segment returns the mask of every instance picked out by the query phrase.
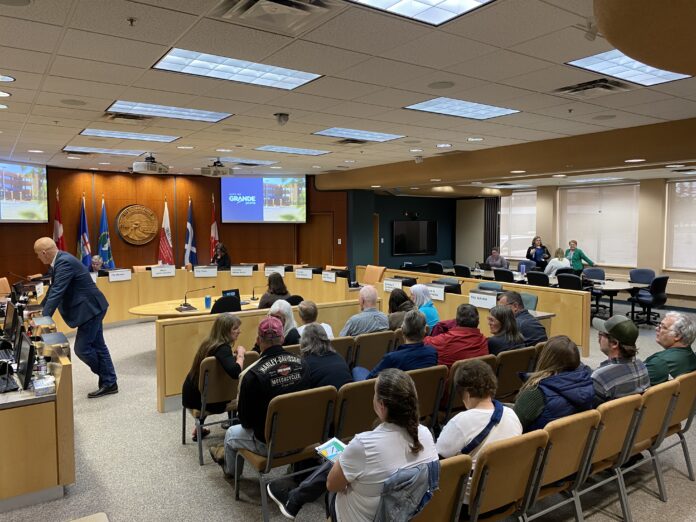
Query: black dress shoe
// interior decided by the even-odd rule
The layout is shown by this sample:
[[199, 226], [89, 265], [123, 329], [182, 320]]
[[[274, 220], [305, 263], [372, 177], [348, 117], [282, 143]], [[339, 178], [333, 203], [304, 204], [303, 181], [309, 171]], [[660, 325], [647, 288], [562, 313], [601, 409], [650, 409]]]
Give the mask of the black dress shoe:
[[88, 398], [96, 398], [111, 394], [115, 394], [118, 393], [118, 386], [116, 382], [112, 385], [108, 386], [101, 386], [98, 390], [88, 393]]

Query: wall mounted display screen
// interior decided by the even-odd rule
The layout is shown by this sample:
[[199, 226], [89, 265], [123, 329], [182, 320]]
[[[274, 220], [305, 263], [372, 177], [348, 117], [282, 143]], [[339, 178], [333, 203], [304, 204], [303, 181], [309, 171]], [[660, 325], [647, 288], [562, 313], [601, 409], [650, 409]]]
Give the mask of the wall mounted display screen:
[[221, 177], [221, 202], [222, 222], [227, 223], [306, 223], [306, 177]]
[[437, 221], [429, 220], [411, 220], [407, 221], [393, 221], [393, 246], [392, 253], [394, 256], [405, 255], [420, 255], [435, 254], [437, 250]]
[[0, 162], [0, 222], [29, 223], [46, 223], [48, 219], [47, 198], [47, 179], [45, 166], [41, 166]]

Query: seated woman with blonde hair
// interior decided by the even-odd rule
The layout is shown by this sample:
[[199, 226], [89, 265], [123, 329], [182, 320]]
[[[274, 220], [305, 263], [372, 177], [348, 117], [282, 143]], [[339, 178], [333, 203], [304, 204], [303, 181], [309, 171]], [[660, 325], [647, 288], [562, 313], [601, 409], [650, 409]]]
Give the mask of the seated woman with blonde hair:
[[[223, 313], [217, 317], [208, 336], [200, 345], [194, 357], [192, 366], [184, 381], [182, 389], [182, 404], [187, 409], [200, 412], [202, 406], [200, 393], [198, 385], [199, 379], [199, 371], [201, 363], [206, 357], [215, 357], [227, 374], [234, 379], [239, 378], [244, 363], [245, 347], [239, 346], [233, 351], [233, 346], [239, 336], [241, 329], [241, 319], [229, 313]], [[206, 413], [215, 414], [224, 413], [228, 403], [206, 403]], [[209, 430], [203, 427], [203, 437], [209, 434]], [[193, 440], [196, 441], [196, 433], [194, 429]]]

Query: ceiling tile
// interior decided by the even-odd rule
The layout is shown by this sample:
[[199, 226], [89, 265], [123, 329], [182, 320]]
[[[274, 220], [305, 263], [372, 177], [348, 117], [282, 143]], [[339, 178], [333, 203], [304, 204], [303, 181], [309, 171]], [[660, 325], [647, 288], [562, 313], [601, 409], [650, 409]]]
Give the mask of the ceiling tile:
[[[348, 101], [323, 109], [322, 112], [339, 115], [356, 117], [371, 118], [379, 119], [379, 115], [385, 112], [389, 112], [391, 110], [385, 107]], [[361, 130], [372, 130], [370, 128]]]
[[191, 100], [191, 106], [197, 109], [204, 110], [222, 112], [237, 114], [244, 112], [255, 106], [255, 104], [246, 102], [227, 100], [217, 98], [203, 97], [199, 97]]
[[358, 101], [370, 104], [396, 108], [400, 108], [426, 100], [429, 96], [419, 93], [390, 88], [386, 88], [373, 93], [356, 99]]
[[362, 83], [348, 80], [330, 77], [322, 77], [296, 89], [295, 92], [299, 92], [305, 94], [319, 95], [339, 99], [350, 100], [373, 93], [383, 88], [372, 84]]
[[[486, 81], [444, 71], [431, 71], [428, 74], [400, 83], [398, 87], [405, 90], [413, 91], [429, 95], [432, 97], [438, 97], [443, 96], [447, 97], [458, 98], [464, 91], [486, 85]], [[432, 84], [441, 82], [451, 82], [453, 86], [445, 89], [429, 86]]]
[[62, 55], [137, 67], [150, 67], [166, 52], [167, 48], [163, 46], [104, 35], [71, 29], [66, 32], [58, 53]]
[[492, 46], [443, 32], [433, 32], [422, 37], [411, 41], [400, 46], [381, 53], [383, 57], [420, 65], [426, 65], [433, 68], [445, 68], [467, 60], [494, 52], [498, 49]]
[[6, 47], [0, 47], [0, 68], [4, 74], [12, 74], [13, 71], [22, 71], [36, 73], [43, 73], [47, 68], [51, 55], [46, 53], [17, 49]]
[[6, 15], [19, 19], [28, 20], [61, 26], [65, 24], [69, 12], [67, 0], [41, 0], [32, 2], [26, 6], [12, 6], [1, 14]]
[[533, 93], [517, 98], [512, 99], [507, 102], [518, 110], [523, 111], [528, 111], [537, 112], [537, 109], [556, 106], [561, 104], [568, 103], [568, 99], [560, 96], [540, 93]]
[[199, 15], [208, 12], [213, 7], [219, 3], [219, 0], [197, 0], [193, 2], [190, 0], [136, 0], [140, 3], [188, 13]]
[[555, 32], [526, 42], [511, 48], [513, 51], [540, 59], [548, 60], [557, 64], [561, 64], [612, 50], [615, 48], [603, 38], [599, 37], [592, 41], [585, 39], [585, 30], [577, 27], [568, 27]]
[[121, 99], [129, 101], [133, 101], [154, 104], [173, 106], [179, 107], [196, 108], [192, 103], [195, 97], [187, 94], [157, 91], [153, 90], [134, 87], [129, 87], [121, 93]]
[[321, 111], [323, 109], [336, 105], [342, 101], [340, 100], [295, 92], [291, 92], [272, 100], [272, 105], [283, 107], [290, 109], [317, 110]]
[[4, 17], [0, 16], [0, 45], [16, 48], [50, 53], [55, 49], [62, 31], [61, 27], [35, 22]]
[[508, 78], [550, 67], [552, 65], [548, 62], [517, 53], [505, 50], [498, 50], [496, 52], [472, 59], [447, 68], [452, 72], [491, 81], [495, 81]]
[[592, 103], [599, 105], [608, 107], [621, 108], [629, 107], [633, 105], [638, 105], [673, 98], [669, 94], [646, 88], [637, 87], [633, 90], [627, 92], [623, 92], [600, 97], [593, 99]]
[[[23, 103], [31, 103], [36, 95], [36, 91], [31, 89], [24, 89], [16, 88], [14, 82], [6, 85], [0, 83], [0, 90], [5, 91], [12, 96], [0, 98], [0, 103], [7, 104], [22, 102]], [[2, 115], [0, 112], [0, 119]]]
[[[622, 128], [643, 125], [647, 125], [664, 122], [664, 119], [634, 114], [624, 111], [611, 110], [611, 111], [600, 112], [581, 116], [576, 119], [582, 121], [610, 128]], [[615, 116], [613, 119], [605, 119], [597, 120], [596, 117]]]
[[65, 94], [67, 98], [71, 98], [85, 96], [93, 96], [97, 94], [104, 99], [118, 99], [120, 94], [124, 91], [125, 87], [122, 85], [113, 85], [106, 83], [57, 77], [58, 76], [48, 76], [45, 80], [42, 91], [48, 92]]
[[675, 120], [696, 117], [696, 101], [677, 98], [672, 99], [657, 101], [646, 104], [638, 105], [633, 105], [625, 109], [626, 111], [638, 114], [671, 120]]
[[657, 85], [650, 88], [655, 91], [685, 98], [696, 100], [696, 78], [688, 78], [680, 80]]
[[206, 92], [206, 96], [225, 99], [229, 99], [243, 101], [258, 103], [264, 103], [280, 96], [284, 91], [268, 87], [251, 85], [235, 82], [221, 81], [218, 86]]
[[51, 67], [50, 73], [55, 76], [69, 78], [73, 78], [120, 85], [127, 85], [133, 82], [142, 74], [142, 70], [138, 68], [106, 63], [63, 56], [56, 56]]
[[330, 75], [369, 59], [370, 55], [360, 53], [334, 47], [301, 40], [297, 40], [267, 57], [263, 62], [275, 65], [317, 74]]
[[543, 0], [545, 3], [550, 4], [579, 15], [585, 18], [594, 17], [594, 11], [593, 0]]
[[599, 79], [599, 75], [581, 70], [577, 68], [565, 65], [552, 66], [552, 67], [505, 79], [499, 81], [501, 83], [542, 93], [552, 93], [555, 89], [580, 83]]
[[404, 82], [415, 78], [427, 75], [433, 73], [430, 69], [409, 64], [402, 63], [379, 58], [373, 58], [365, 62], [359, 64], [336, 74], [336, 76], [361, 82], [387, 86], [398, 86]]
[[[94, 111], [78, 109], [73, 107], [61, 106], [56, 94], [44, 93], [39, 96], [38, 104], [33, 107], [31, 113], [38, 116], [44, 116], [55, 121], [64, 118], [75, 120], [92, 121], [103, 116], [103, 111], [93, 110]], [[40, 102], [45, 101], [50, 105], [45, 105]]]
[[459, 92], [457, 98], [468, 101], [484, 104], [503, 106], [513, 109], [517, 109], [516, 107], [508, 106], [510, 100], [530, 94], [528, 91], [507, 85], [488, 83], [477, 87]]
[[540, 108], [530, 111], [534, 113], [548, 116], [557, 117], [573, 120], [582, 115], [595, 113], [605, 111], [605, 108], [589, 103], [579, 102], [573, 102], [569, 100], [565, 103], [549, 107]]

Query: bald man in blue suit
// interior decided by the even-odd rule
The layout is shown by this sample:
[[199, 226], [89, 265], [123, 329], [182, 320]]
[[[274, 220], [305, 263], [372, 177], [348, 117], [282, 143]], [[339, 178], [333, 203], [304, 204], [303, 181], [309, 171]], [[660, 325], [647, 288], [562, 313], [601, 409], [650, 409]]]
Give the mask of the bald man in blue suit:
[[78, 328], [74, 345], [74, 352], [99, 378], [98, 389], [88, 394], [88, 398], [95, 398], [118, 392], [117, 378], [108, 348], [104, 340], [102, 323], [108, 307], [108, 301], [93, 281], [86, 267], [76, 258], [70, 254], [59, 250], [52, 238], [44, 237], [37, 240], [34, 245], [34, 250], [41, 262], [51, 266], [51, 284], [47, 295], [43, 302], [43, 315], [51, 317], [57, 308], [65, 322], [72, 328]]

